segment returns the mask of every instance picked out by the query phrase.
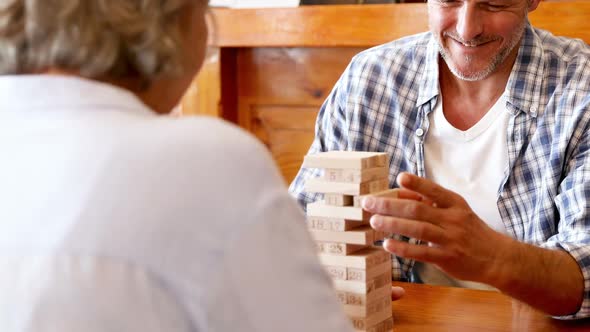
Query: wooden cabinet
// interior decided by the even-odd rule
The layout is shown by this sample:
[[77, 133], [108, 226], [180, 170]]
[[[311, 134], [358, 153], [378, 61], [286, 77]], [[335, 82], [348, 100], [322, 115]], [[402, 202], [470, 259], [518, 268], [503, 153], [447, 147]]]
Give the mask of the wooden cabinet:
[[[210, 44], [212, 48], [201, 77], [197, 78], [193, 92], [189, 91], [184, 101], [184, 111], [189, 114], [202, 113], [220, 116], [241, 126], [255, 135], [268, 146], [288, 183], [293, 179], [313, 138], [314, 122], [318, 110], [352, 57], [361, 50], [405, 36], [427, 30], [427, 8], [425, 3], [415, 4], [307, 6], [283, 9], [212, 9], [210, 17]], [[557, 35], [575, 36], [590, 42], [590, 1], [544, 2], [530, 17], [534, 25], [553, 31]], [[205, 112], [199, 112], [195, 107], [209, 107]]]

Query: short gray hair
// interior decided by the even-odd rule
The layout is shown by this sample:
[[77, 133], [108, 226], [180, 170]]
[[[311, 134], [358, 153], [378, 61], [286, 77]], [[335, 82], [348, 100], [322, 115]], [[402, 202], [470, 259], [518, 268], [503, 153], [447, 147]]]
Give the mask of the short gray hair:
[[0, 75], [33, 73], [52, 68], [78, 71], [82, 75], [90, 78], [107, 77], [139, 77], [148, 81], [160, 76], [172, 76], [182, 71], [181, 46], [178, 14], [190, 0], [0, 0]]

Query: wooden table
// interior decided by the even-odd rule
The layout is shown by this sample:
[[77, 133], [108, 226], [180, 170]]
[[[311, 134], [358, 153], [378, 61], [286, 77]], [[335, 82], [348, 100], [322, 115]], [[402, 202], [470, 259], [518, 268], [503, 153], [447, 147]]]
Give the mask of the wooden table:
[[561, 321], [550, 318], [535, 310], [498, 292], [403, 283], [394, 282], [394, 285], [404, 287], [406, 291], [405, 297], [393, 303], [394, 323], [394, 332], [417, 331], [426, 331], [430, 332], [451, 331], [455, 332], [472, 331], [484, 332], [489, 331], [533, 331], [537, 332], [550, 331], [590, 331], [590, 320], [572, 321]]

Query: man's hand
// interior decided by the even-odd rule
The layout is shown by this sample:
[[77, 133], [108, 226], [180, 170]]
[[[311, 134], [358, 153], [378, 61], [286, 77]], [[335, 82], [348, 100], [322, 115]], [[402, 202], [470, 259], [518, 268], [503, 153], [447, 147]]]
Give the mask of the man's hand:
[[[459, 279], [486, 282], [490, 280], [498, 262], [499, 244], [508, 237], [496, 232], [477, 216], [461, 196], [442, 187], [429, 180], [406, 173], [401, 173], [396, 180], [409, 200], [401, 195], [399, 199], [370, 197], [363, 200], [362, 205], [365, 210], [374, 214], [371, 219], [371, 224], [374, 229], [385, 232], [407, 236], [431, 243], [431, 245], [415, 245], [390, 239], [384, 241], [384, 248], [395, 255], [435, 264], [449, 275]], [[411, 192], [423, 198], [411, 197]]]
[[459, 279], [482, 282], [494, 286], [509, 295], [549, 314], [555, 316], [570, 315], [579, 310], [583, 299], [584, 283], [582, 272], [576, 261], [567, 252], [560, 250], [550, 250], [519, 242], [488, 227], [485, 222], [478, 218], [462, 197], [426, 179], [406, 173], [398, 175], [397, 181], [401, 188], [398, 198], [366, 197], [362, 203], [364, 209], [374, 214], [371, 218], [371, 226], [377, 230], [419, 239], [432, 245], [414, 245], [389, 239], [384, 242], [385, 249], [399, 256], [435, 264], [448, 274]]

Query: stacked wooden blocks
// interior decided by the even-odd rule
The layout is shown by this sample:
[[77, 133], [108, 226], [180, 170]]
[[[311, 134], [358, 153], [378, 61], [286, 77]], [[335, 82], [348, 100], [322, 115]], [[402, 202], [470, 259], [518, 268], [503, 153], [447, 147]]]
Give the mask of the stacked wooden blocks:
[[321, 193], [325, 196], [323, 201], [308, 204], [307, 209], [308, 224], [311, 233], [316, 241], [320, 259], [331, 276], [340, 300], [357, 331], [383, 332], [392, 330], [393, 324], [391, 305], [391, 256], [381, 248], [372, 247], [374, 242], [383, 239], [384, 235], [373, 230], [369, 224], [369, 214], [359, 206], [364, 195], [397, 196], [396, 190], [388, 190], [388, 156], [384, 153], [341, 151], [332, 151], [305, 156], [303, 167], [324, 169], [324, 177], [308, 180], [305, 185], [305, 191], [310, 192]]

